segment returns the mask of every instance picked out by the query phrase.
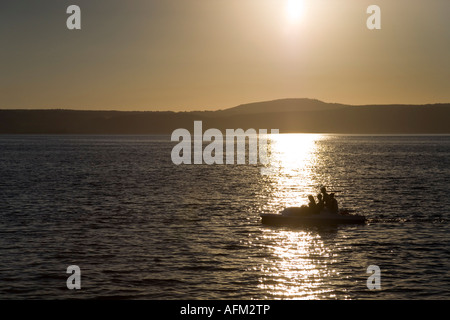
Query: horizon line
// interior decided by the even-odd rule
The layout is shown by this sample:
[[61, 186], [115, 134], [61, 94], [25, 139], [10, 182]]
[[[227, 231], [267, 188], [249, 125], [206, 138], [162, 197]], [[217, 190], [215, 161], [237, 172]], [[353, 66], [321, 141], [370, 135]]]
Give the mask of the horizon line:
[[379, 106], [420, 106], [439, 105], [443, 105], [450, 104], [450, 102], [440, 102], [416, 104], [417, 103], [406, 103], [368, 104], [348, 104], [337, 102], [328, 102], [314, 98], [280, 98], [278, 99], [266, 100], [262, 100], [244, 103], [230, 107], [221, 109], [208, 109], [178, 110], [129, 110], [107, 109], [78, 109], [53, 107], [45, 108], [0, 108], [0, 111], [76, 111], [99, 112], [164, 112], [179, 113], [202, 112], [216, 112], [223, 111], [231, 109], [242, 106], [261, 103], [274, 102], [286, 100], [303, 100], [316, 101], [321, 103], [328, 104], [341, 105], [345, 107], [356, 107]]

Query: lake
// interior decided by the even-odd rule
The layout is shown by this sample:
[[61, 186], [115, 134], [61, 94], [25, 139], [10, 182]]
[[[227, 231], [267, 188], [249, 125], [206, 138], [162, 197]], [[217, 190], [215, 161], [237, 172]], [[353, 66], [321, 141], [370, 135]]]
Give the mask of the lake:
[[[171, 151], [175, 144], [165, 135], [132, 136], [96, 135], [0, 135], [0, 299], [64, 299], [68, 298], [157, 299], [450, 299], [450, 228], [448, 223], [450, 211], [450, 136], [377, 136], [298, 134], [279, 134], [272, 140], [270, 160], [275, 170], [267, 175], [261, 174], [261, 164], [225, 165], [174, 165], [171, 159]], [[369, 219], [366, 225], [317, 227], [270, 227], [261, 224], [259, 213], [276, 213], [288, 206], [299, 206], [307, 203], [307, 194], [317, 195], [321, 184], [335, 192], [340, 207], [351, 209]], [[76, 264], [81, 270], [81, 290], [68, 290], [66, 268]], [[369, 290], [367, 268], [373, 264], [380, 268], [381, 290]]]

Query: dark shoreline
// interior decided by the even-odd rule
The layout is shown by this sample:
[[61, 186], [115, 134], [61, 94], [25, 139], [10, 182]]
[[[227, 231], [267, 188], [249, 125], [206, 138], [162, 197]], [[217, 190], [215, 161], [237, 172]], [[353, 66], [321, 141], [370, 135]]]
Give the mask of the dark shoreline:
[[[280, 133], [314, 133], [347, 134], [450, 134], [450, 104], [412, 105], [349, 106], [324, 103], [313, 100], [291, 99], [245, 105], [225, 110], [213, 111], [172, 112], [168, 111], [95, 111], [54, 109], [44, 110], [0, 110], [0, 134], [169, 134], [180, 127], [192, 131], [194, 121], [202, 121], [203, 129], [214, 128], [221, 130], [229, 128], [256, 129], [279, 129]], [[312, 100], [317, 105], [310, 105]]]

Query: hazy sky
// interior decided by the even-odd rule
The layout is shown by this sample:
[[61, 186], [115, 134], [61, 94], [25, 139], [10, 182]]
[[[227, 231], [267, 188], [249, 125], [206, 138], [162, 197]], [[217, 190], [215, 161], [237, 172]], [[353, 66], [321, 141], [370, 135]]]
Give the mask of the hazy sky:
[[[328, 102], [355, 104], [390, 103], [425, 103], [450, 102], [450, 0], [299, 0], [293, 6], [290, 0], [73, 0], [16, 0], [0, 2], [0, 108], [51, 108], [127, 110], [198, 110], [228, 108], [244, 103], [283, 98], [315, 98]], [[71, 3], [81, 7], [81, 30], [68, 30], [66, 9]], [[381, 7], [381, 30], [368, 30], [366, 9], [371, 3]]]

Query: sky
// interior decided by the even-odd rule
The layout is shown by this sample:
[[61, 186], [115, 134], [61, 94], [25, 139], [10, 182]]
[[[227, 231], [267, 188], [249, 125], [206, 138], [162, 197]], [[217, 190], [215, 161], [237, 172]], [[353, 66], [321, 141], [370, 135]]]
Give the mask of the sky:
[[[16, 0], [0, 2], [0, 109], [49, 109], [136, 110], [217, 110], [252, 102], [288, 98], [310, 98], [347, 104], [417, 104], [450, 102], [450, 0], [444, 0], [155, 0], [70, 0]], [[81, 30], [69, 30], [66, 25], [68, 5], [78, 5], [81, 10]], [[381, 30], [368, 30], [366, 22], [370, 15], [366, 12], [368, 5], [378, 5], [381, 10]]]

